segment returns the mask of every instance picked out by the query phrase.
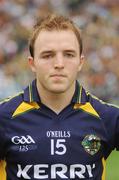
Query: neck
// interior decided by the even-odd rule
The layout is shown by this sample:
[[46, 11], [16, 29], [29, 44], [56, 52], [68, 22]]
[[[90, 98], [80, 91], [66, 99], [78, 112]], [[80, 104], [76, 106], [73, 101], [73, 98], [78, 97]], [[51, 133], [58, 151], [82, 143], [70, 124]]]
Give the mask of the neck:
[[60, 112], [67, 106], [69, 105], [71, 101], [75, 91], [75, 83], [67, 90], [65, 92], [61, 93], [57, 93], [51, 92], [47, 90], [38, 84], [38, 81], [37, 83], [37, 87], [40, 98], [42, 103], [51, 109], [56, 113], [58, 114]]

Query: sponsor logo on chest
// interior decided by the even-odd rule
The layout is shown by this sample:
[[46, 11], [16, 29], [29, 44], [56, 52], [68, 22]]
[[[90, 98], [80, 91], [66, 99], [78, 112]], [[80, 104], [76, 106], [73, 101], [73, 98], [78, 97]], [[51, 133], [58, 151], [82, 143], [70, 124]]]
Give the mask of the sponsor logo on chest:
[[[48, 164], [43, 164], [29, 165], [23, 166], [19, 164], [17, 165], [18, 169], [17, 176], [19, 178], [30, 179], [34, 178], [35, 179], [58, 179], [56, 178], [65, 179], [69, 179], [67, 178], [73, 179], [77, 179], [92, 178], [93, 176], [93, 169], [95, 168], [95, 164], [89, 165], [91, 164], [86, 165], [80, 164], [73, 164], [69, 166], [68, 166], [64, 164], [52, 164], [51, 166]], [[30, 176], [31, 172], [33, 175], [33, 177]], [[70, 175], [65, 175], [68, 173]], [[48, 171], [49, 173], [49, 174], [47, 173]]]

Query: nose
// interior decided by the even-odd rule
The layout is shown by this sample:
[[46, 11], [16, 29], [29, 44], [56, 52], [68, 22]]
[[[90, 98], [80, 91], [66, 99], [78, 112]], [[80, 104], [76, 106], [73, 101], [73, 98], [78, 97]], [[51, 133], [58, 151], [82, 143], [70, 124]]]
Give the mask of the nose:
[[64, 67], [64, 60], [63, 55], [59, 54], [55, 57], [54, 62], [54, 68], [57, 69], [63, 69]]

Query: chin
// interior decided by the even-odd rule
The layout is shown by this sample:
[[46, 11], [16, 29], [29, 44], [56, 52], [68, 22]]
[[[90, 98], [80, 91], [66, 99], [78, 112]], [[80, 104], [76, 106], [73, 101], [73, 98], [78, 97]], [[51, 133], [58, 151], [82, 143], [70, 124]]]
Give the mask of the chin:
[[65, 87], [58, 87], [58, 84], [57, 87], [53, 88], [53, 87], [49, 89], [50, 91], [50, 92], [58, 94], [63, 93], [67, 91], [67, 88]]
[[64, 89], [52, 89], [49, 91], [55, 94], [60, 94], [66, 92], [66, 90]]

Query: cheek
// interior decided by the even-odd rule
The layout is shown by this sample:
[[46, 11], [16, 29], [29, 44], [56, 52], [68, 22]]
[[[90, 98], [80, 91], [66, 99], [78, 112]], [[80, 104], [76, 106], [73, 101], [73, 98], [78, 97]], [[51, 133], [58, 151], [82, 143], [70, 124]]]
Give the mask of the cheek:
[[76, 79], [78, 75], [79, 70], [78, 69], [78, 65], [74, 66], [72, 66], [74, 65], [70, 66], [68, 74], [69, 74], [69, 78], [72, 80]]
[[49, 71], [49, 69], [47, 65], [41, 64], [37, 64], [36, 69], [36, 73], [39, 77], [41, 80], [41, 78], [45, 78], [47, 75]]
[[68, 64], [70, 72], [72, 73], [76, 73], [76, 75], [79, 70], [79, 63], [70, 63]]
[[71, 72], [75, 74], [76, 74], [80, 71], [82, 66], [80, 62], [72, 62], [74, 63], [69, 63], [70, 69]]

